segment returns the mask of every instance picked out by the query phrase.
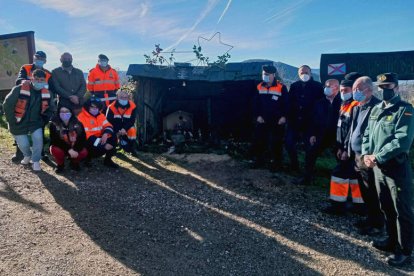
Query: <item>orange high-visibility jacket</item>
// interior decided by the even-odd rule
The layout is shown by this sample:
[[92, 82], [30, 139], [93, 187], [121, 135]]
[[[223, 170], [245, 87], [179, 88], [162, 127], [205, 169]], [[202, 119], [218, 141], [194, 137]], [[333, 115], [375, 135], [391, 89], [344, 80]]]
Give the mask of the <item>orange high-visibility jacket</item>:
[[83, 124], [85, 131], [86, 135], [86, 139], [90, 139], [88, 138], [92, 136], [98, 137], [102, 137], [103, 133], [113, 134], [113, 128], [111, 123], [109, 123], [105, 115], [101, 113], [99, 113], [96, 117], [91, 114], [84, 108], [82, 108], [82, 110], [78, 116], [78, 120]]
[[[33, 71], [36, 69], [34, 64], [24, 64], [20, 69], [18, 76], [16, 80], [16, 85], [22, 84], [21, 83], [25, 80], [30, 80], [32, 76]], [[46, 75], [46, 82], [50, 85], [51, 73], [47, 69], [43, 68], [39, 69], [43, 71], [44, 71]], [[51, 89], [50, 87], [48, 88]]]
[[116, 132], [117, 134], [119, 130], [124, 129], [127, 131], [127, 135], [129, 139], [136, 139], [136, 130], [135, 126], [136, 114], [136, 106], [133, 101], [129, 100], [127, 106], [122, 106], [116, 101], [109, 105], [106, 114], [108, 120], [113, 126], [115, 134]]
[[89, 92], [96, 93], [102, 92], [103, 93], [114, 92], [120, 88], [119, 78], [117, 73], [114, 69], [109, 66], [108, 70], [102, 71], [99, 65], [97, 63], [96, 67], [90, 70], [88, 75], [88, 79], [87, 88]]

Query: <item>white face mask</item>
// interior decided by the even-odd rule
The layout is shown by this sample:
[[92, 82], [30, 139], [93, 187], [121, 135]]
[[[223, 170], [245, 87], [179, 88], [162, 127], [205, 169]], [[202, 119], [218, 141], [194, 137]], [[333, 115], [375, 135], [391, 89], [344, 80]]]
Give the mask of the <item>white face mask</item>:
[[310, 80], [310, 75], [308, 74], [302, 74], [298, 77], [304, 82], [306, 82]]
[[101, 67], [106, 67], [108, 65], [108, 61], [103, 60], [99, 60], [98, 63]]
[[269, 75], [262, 75], [263, 82], [269, 83], [270, 82], [270, 78]]

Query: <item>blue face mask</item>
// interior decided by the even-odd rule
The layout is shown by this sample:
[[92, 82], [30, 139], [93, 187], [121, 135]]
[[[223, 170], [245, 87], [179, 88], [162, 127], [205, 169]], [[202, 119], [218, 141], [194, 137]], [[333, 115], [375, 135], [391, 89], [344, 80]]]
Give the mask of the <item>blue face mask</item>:
[[346, 101], [352, 98], [353, 94], [352, 96], [352, 93], [342, 93], [340, 94], [342, 101]]
[[118, 101], [120, 105], [125, 106], [128, 104], [128, 100], [123, 100], [119, 99]]
[[94, 116], [98, 115], [99, 113], [99, 109], [97, 108], [89, 108], [89, 113], [93, 115]]
[[102, 67], [106, 67], [108, 65], [108, 61], [105, 61], [102, 60], [98, 61], [98, 64]]
[[71, 119], [72, 114], [70, 112], [68, 113], [59, 113], [60, 119], [63, 121], [69, 121], [70, 117]]
[[270, 82], [270, 78], [269, 75], [262, 75], [262, 78], [263, 82], [269, 83]]
[[34, 63], [37, 68], [43, 68], [43, 67], [45, 63], [45, 61], [41, 60], [35, 60]]
[[327, 96], [331, 96], [333, 94], [333, 90], [329, 87], [325, 87], [324, 90], [324, 94]]
[[43, 82], [32, 82], [33, 86], [35, 90], [40, 90], [46, 87], [47, 83]]
[[362, 91], [358, 90], [357, 89], [354, 93], [353, 91], [353, 96], [354, 100], [359, 101], [357, 102], [362, 102], [366, 100], [366, 96], [365, 95]]

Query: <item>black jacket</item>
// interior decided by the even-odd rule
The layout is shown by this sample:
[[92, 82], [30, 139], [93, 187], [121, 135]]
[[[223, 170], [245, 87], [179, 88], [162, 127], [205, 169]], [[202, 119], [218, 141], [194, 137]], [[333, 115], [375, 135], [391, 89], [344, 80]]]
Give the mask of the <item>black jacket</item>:
[[314, 106], [316, 102], [320, 99], [325, 97], [323, 91], [323, 87], [321, 83], [316, 81], [311, 78], [308, 82], [298, 81], [292, 84], [289, 91], [288, 98], [288, 114], [287, 119], [288, 123], [288, 127], [303, 132], [307, 132], [312, 122]]
[[[71, 148], [78, 152], [85, 148], [86, 144], [86, 136], [83, 125], [79, 122], [77, 118], [73, 116], [70, 120], [68, 126], [65, 126], [57, 115], [54, 117], [49, 126], [50, 132], [50, 145], [56, 146], [60, 148], [66, 152]], [[72, 146], [68, 140], [69, 138], [69, 134], [72, 134], [76, 133], [76, 140]]]
[[[136, 120], [136, 105], [131, 101], [129, 101], [127, 105], [123, 106], [119, 104], [118, 100], [116, 100], [107, 108], [106, 115], [107, 119], [113, 126], [114, 133], [118, 133], [121, 129], [125, 129], [127, 131], [132, 127], [134, 127]], [[115, 114], [114, 113], [113, 108], [114, 106], [116, 110], [121, 110], [126, 113], [120, 117], [115, 118]], [[129, 116], [124, 116], [128, 114]]]
[[330, 143], [335, 141], [338, 120], [341, 101], [339, 93], [334, 99], [332, 103], [325, 97], [317, 101], [314, 106], [311, 127], [310, 131], [311, 136], [316, 136], [317, 141], [326, 141]]

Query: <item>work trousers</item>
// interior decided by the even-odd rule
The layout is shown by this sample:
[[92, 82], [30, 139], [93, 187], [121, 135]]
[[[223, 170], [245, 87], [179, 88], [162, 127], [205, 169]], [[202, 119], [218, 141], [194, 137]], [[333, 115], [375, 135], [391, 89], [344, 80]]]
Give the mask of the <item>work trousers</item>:
[[373, 169], [366, 167], [362, 159], [360, 154], [355, 153], [355, 169], [362, 197], [365, 203], [367, 210], [367, 220], [370, 226], [374, 227], [379, 228], [383, 227], [384, 223], [384, 216], [380, 208], [379, 198], [378, 195], [377, 188], [375, 184], [375, 179]]
[[380, 201], [380, 206], [385, 215], [386, 227], [390, 243], [395, 246], [396, 251], [400, 250], [404, 255], [411, 255], [413, 247], [413, 240], [414, 216], [412, 208], [413, 192], [413, 188], [411, 166], [407, 156], [404, 161], [397, 161], [393, 159], [382, 165], [374, 167], [375, 182]]
[[257, 163], [263, 163], [267, 152], [271, 153], [269, 155], [270, 159], [274, 161], [274, 164], [281, 165], [283, 158], [283, 141], [285, 129], [285, 124], [279, 125], [276, 123], [272, 124], [268, 123], [262, 123], [264, 124], [257, 123], [255, 128], [254, 135], [253, 150], [253, 154], [256, 159]]

